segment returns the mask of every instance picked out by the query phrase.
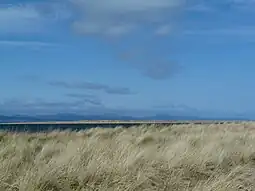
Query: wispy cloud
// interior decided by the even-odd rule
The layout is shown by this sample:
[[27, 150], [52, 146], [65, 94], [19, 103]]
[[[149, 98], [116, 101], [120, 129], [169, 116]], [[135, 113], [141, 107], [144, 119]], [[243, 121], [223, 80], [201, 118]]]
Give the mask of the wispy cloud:
[[31, 99], [13, 98], [11, 99], [7, 99], [0, 102], [0, 112], [6, 113], [19, 114], [34, 114], [34, 113], [38, 114], [47, 113], [45, 114], [54, 113], [65, 112], [69, 113], [74, 112], [81, 112], [85, 111], [89, 112], [89, 110], [94, 108], [94, 110], [99, 108], [104, 109], [104, 105], [103, 104], [99, 104], [92, 99], [87, 98], [85, 99], [77, 99], [65, 101], [52, 100], [38, 99]]
[[[236, 13], [240, 12], [245, 13], [250, 10], [253, 12], [255, 11], [255, 0], [207, 0], [209, 1], [201, 0], [190, 1], [180, 0], [139, 0], [141, 1], [133, 0], [129, 1], [123, 0], [115, 1], [117, 0], [110, 0], [106, 2], [99, 0], [71, 0], [72, 4], [78, 9], [75, 10], [79, 13], [73, 24], [75, 30], [80, 34], [88, 35], [91, 34], [105, 36], [118, 36], [127, 35], [133, 32], [139, 31], [143, 31], [144, 34], [150, 32], [160, 36], [165, 36], [171, 34], [174, 30], [182, 21], [179, 16], [183, 13], [187, 14], [186, 20], [192, 18], [194, 12], [199, 12], [215, 14], [222, 13]], [[236, 29], [234, 33], [246, 33], [248, 29]], [[232, 33], [224, 29], [216, 33], [220, 33]]]
[[34, 3], [4, 4], [0, 4], [0, 34], [11, 33], [36, 33], [44, 31], [52, 24], [57, 23], [55, 22], [63, 19], [67, 19], [70, 15], [68, 13], [70, 12], [66, 8], [65, 3], [58, 3], [50, 2], [52, 3], [37, 2], [39, 3]]
[[184, 4], [184, 0], [139, 0], [141, 1], [133, 0], [128, 1], [124, 0], [115, 1], [117, 0], [110, 0], [106, 2], [101, 0], [72, 0], [71, 2], [76, 6], [81, 16], [80, 19], [74, 22], [74, 27], [79, 33], [88, 34], [92, 33], [102, 35], [126, 34], [140, 28], [153, 23], [162, 25], [170, 21], [171, 16], [175, 14], [176, 10], [181, 8]]
[[169, 33], [178, 19], [178, 15], [186, 11], [198, 11], [207, 12], [221, 10], [227, 10], [238, 9], [246, 11], [249, 9], [254, 11], [255, 4], [254, 0], [213, 0], [203, 1], [197, 0], [193, 1], [177, 0], [128, 0], [130, 1], [124, 0], [108, 0], [107, 2], [100, 0], [65, 0], [61, 1], [24, 1], [23, 3], [3, 4], [5, 3], [0, 4], [0, 33], [13, 32], [17, 33], [22, 32], [38, 32], [44, 30], [49, 23], [54, 24], [57, 22], [72, 18], [75, 31], [81, 34], [91, 34], [109, 36], [119, 36], [144, 29], [148, 29], [148, 26], [155, 26], [151, 28], [156, 33], [162, 34]]
[[16, 41], [12, 40], [0, 40], [0, 46], [4, 46], [19, 47], [49, 47], [47, 48], [52, 47], [56, 47], [65, 46], [63, 45], [62, 45], [55, 43], [39, 41], [20, 41], [14, 40]]
[[33, 7], [29, 6], [14, 6], [10, 5], [8, 6], [0, 7], [0, 29], [1, 33], [8, 32], [26, 32], [30, 30], [37, 31], [39, 28], [43, 19], [39, 12]]
[[75, 93], [68, 93], [70, 94], [66, 94], [66, 96], [72, 99], [78, 100], [82, 101], [86, 103], [91, 103], [91, 104], [100, 106], [100, 105], [102, 106], [103, 105], [102, 100], [100, 100], [97, 96], [89, 94]]
[[145, 109], [133, 109], [126, 107], [119, 107], [115, 108], [111, 107], [107, 107], [104, 105], [93, 104], [93, 102], [85, 100], [75, 99], [66, 101], [52, 100], [38, 99], [34, 99], [12, 98], [0, 100], [0, 114], [8, 115], [6, 114], [14, 115], [19, 114], [19, 115], [23, 114], [30, 115], [50, 114], [65, 113], [73, 113], [83, 115], [108, 115], [118, 117], [120, 115], [140, 116], [156, 114], [153, 110]]
[[255, 1], [253, 0], [209, 0], [205, 1], [205, 0], [200, 1], [198, 0], [199, 1], [195, 1], [189, 6], [187, 6], [185, 10], [187, 11], [204, 12], [217, 12], [223, 11], [227, 12], [232, 11], [254, 11], [255, 7]]
[[255, 37], [255, 27], [251, 26], [237, 26], [233, 27], [212, 29], [207, 29], [187, 30], [183, 32], [183, 34], [188, 35], [204, 35], [211, 36], [209, 35], [220, 36], [232, 36], [247, 37], [251, 37], [251, 36]]
[[126, 95], [135, 94], [129, 88], [123, 87], [112, 87], [108, 85], [98, 83], [90, 82], [74, 82], [56, 81], [51, 81], [50, 80], [49, 85], [61, 88], [74, 89], [83, 90], [87, 90], [102, 91], [108, 94]]

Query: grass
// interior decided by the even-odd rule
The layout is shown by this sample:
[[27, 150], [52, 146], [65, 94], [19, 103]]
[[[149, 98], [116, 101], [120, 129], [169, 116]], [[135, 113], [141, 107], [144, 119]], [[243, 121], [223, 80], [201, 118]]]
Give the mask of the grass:
[[161, 126], [143, 126], [128, 128], [103, 129], [97, 128], [80, 132], [60, 131], [33, 134], [23, 133], [13, 133], [1, 132], [0, 137], [0, 191], [90, 191], [94, 190], [103, 191], [112, 191], [116, 190], [123, 191], [172, 191], [244, 191], [255, 190], [255, 123], [243, 123], [241, 124], [207, 125], [182, 125], [165, 127]]

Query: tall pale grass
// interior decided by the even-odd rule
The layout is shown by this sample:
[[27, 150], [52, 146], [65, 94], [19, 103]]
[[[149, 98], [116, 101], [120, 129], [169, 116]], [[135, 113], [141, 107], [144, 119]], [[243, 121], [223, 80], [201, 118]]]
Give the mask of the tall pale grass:
[[94, 190], [103, 191], [112, 191], [117, 190], [122, 191], [172, 191], [251, 191], [255, 189], [255, 125], [251, 123], [244, 123], [240, 124], [208, 125], [182, 125], [165, 127], [161, 126], [142, 126], [127, 128], [114, 128], [110, 129], [96, 128], [80, 132], [62, 131], [56, 131], [49, 133], [38, 133], [34, 134], [24, 133], [12, 133], [2, 132], [0, 136], [0, 191], [90, 191]]

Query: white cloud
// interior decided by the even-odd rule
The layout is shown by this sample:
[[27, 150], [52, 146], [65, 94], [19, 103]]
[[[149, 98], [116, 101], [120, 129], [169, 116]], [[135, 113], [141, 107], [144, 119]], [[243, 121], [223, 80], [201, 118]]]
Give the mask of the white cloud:
[[255, 0], [182, 0], [99, 0], [65, 0], [59, 1], [54, 0], [46, 2], [42, 1], [33, 2], [33, 3], [6, 5], [0, 4], [0, 33], [38, 32], [49, 29], [49, 24], [57, 23], [55, 21], [65, 20], [73, 16], [73, 26], [77, 33], [117, 36], [130, 33], [130, 32], [135, 31], [147, 26], [151, 27], [153, 25], [156, 34], [163, 34], [171, 32], [173, 21], [178, 24], [178, 17], [175, 17], [183, 11], [198, 11], [202, 12], [215, 11], [223, 5], [230, 5], [231, 7], [254, 11], [255, 5]]
[[0, 4], [0, 33], [17, 33], [36, 32], [40, 32], [47, 28], [46, 26], [52, 22], [67, 18], [69, 17], [68, 12], [65, 8], [64, 4], [49, 3], [45, 4], [41, 3], [41, 4], [29, 3], [31, 4], [8, 5], [2, 6]]
[[[173, 28], [174, 23], [178, 23], [178, 19], [177, 15], [182, 13], [182, 11], [195, 12], [213, 12], [222, 11], [226, 6], [230, 8], [230, 12], [232, 9], [238, 9], [255, 7], [255, 0], [193, 0], [195, 1], [187, 0], [115, 0], [110, 0], [106, 1], [100, 0], [68, 0], [78, 9], [78, 18], [73, 25], [76, 32], [85, 34], [108, 35], [120, 35], [127, 34], [136, 30], [143, 29], [143, 27], [149, 26], [149, 29], [153, 24], [155, 35], [166, 35], [171, 33]], [[145, 28], [146, 32], [147, 28]]]
[[[147, 25], [154, 24], [159, 26], [168, 24], [171, 25], [171, 16], [177, 12], [184, 4], [184, 0], [120, 0], [110, 0], [106, 1], [100, 0], [70, 0], [76, 7], [79, 11], [80, 19], [74, 22], [74, 27], [77, 32], [86, 34], [117, 35], [126, 34]], [[164, 32], [167, 30], [164, 28]], [[160, 29], [162, 33], [163, 29]]]
[[17, 31], [22, 32], [26, 32], [32, 29], [34, 30], [34, 31], [39, 29], [42, 18], [38, 11], [35, 10], [34, 7], [22, 6], [9, 6], [11, 7], [6, 7], [0, 8], [0, 33], [6, 32], [13, 32]]
[[130, 1], [124, 0], [110, 0], [106, 1], [100, 0], [71, 0], [71, 2], [75, 4], [88, 11], [92, 12], [97, 11], [95, 12], [101, 11], [107, 13], [114, 13], [118, 12], [120, 13], [134, 11], [145, 11], [158, 9], [162, 9], [175, 7], [180, 5], [183, 1], [179, 0], [128, 0]]

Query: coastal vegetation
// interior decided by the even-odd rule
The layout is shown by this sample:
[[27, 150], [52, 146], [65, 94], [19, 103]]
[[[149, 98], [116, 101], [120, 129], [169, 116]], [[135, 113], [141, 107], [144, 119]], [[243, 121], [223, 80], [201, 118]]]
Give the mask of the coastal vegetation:
[[237, 124], [206, 124], [196, 125], [192, 124], [163, 126], [157, 125], [143, 125], [126, 128], [121, 127], [113, 128], [93, 128], [78, 132], [72, 131], [58, 131], [35, 133], [17, 133], [2, 131], [0, 135], [0, 190], [13, 191], [90, 191], [94, 190], [111, 191], [115, 190], [124, 191], [165, 191], [244, 191], [255, 190], [255, 125], [250, 121]]

